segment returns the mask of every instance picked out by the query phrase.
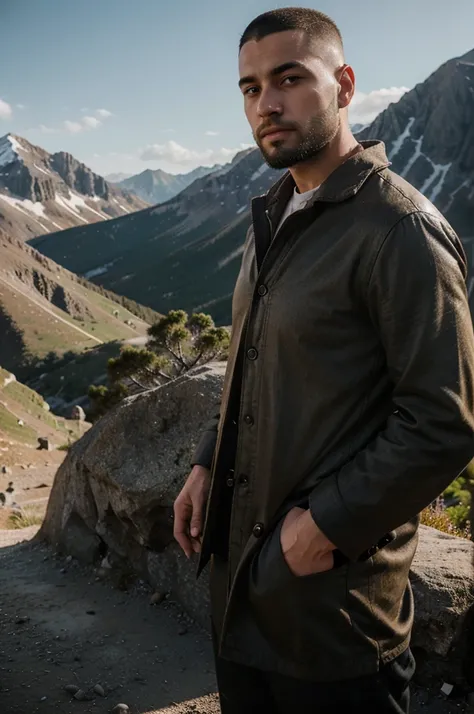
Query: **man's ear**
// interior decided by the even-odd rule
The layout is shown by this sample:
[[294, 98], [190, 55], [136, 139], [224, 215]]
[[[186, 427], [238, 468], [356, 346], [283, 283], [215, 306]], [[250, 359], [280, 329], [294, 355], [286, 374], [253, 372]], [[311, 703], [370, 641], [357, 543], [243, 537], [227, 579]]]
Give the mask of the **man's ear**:
[[338, 99], [338, 105], [340, 109], [347, 108], [351, 102], [355, 92], [355, 77], [353, 69], [348, 65], [343, 65], [338, 72], [338, 82], [339, 86]]

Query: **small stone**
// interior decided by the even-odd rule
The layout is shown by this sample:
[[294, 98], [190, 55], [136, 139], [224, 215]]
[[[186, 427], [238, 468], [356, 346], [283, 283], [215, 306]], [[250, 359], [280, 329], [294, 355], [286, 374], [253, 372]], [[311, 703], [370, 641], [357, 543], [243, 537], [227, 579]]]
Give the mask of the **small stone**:
[[119, 702], [112, 710], [112, 714], [129, 714], [130, 711], [128, 706], [126, 704], [120, 703]]
[[182, 636], [188, 633], [188, 629], [186, 626], [182, 626], [178, 631], [178, 635], [181, 636]]
[[165, 594], [160, 592], [156, 592], [151, 596], [150, 600], [150, 604], [153, 605], [160, 604], [165, 598]]
[[46, 701], [48, 699], [46, 698], [48, 697], [44, 696], [39, 700], [42, 702]]
[[11, 470], [10, 468], [6, 466], [2, 466], [1, 469], [1, 473], [4, 474], [11, 474]]
[[74, 697], [76, 700], [81, 701], [85, 700], [86, 696], [85, 692], [83, 690], [79, 689], [74, 695]]
[[74, 695], [78, 692], [80, 688], [77, 685], [73, 684], [68, 684], [70, 685], [66, 685], [64, 688], [66, 692], [72, 695]]
[[73, 556], [69, 555], [66, 558], [66, 562], [69, 563], [71, 563], [73, 558], [71, 557]]
[[18, 625], [23, 624], [29, 622], [30, 618], [27, 616], [23, 616], [18, 618], [17, 619], [14, 623]]
[[100, 684], [96, 684], [93, 689], [95, 693], [102, 697], [105, 697], [105, 692], [103, 688]]

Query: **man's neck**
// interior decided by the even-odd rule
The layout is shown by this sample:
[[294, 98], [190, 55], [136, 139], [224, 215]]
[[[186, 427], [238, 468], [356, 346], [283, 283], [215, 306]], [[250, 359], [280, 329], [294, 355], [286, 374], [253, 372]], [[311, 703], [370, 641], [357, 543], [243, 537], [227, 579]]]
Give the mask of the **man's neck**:
[[363, 149], [350, 132], [342, 136], [338, 136], [315, 158], [305, 162], [301, 162], [290, 168], [289, 170], [295, 182], [297, 190], [301, 194], [320, 186], [327, 179], [330, 174], [351, 157]]

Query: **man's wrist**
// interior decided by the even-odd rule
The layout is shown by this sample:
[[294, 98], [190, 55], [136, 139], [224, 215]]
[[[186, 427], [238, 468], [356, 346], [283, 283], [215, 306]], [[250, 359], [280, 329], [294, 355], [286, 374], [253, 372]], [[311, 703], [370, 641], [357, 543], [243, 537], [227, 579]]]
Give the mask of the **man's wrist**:
[[303, 538], [307, 538], [313, 542], [322, 553], [330, 552], [337, 549], [337, 546], [330, 541], [321, 530], [314, 520], [309, 509], [301, 515], [301, 529], [300, 533]]

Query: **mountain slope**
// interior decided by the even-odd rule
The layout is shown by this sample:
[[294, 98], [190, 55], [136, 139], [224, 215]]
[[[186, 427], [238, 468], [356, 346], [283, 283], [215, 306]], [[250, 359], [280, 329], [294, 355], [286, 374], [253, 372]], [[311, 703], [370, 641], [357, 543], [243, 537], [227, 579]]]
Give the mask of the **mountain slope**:
[[75, 226], [94, 223], [143, 209], [147, 204], [133, 194], [109, 185], [104, 178], [96, 174], [65, 152], [51, 154], [15, 135], [8, 134], [0, 139], [0, 224], [9, 234], [19, 238], [28, 239], [34, 236]]
[[[231, 297], [239, 266], [243, 242], [250, 219], [249, 207], [251, 197], [265, 192], [282, 173], [267, 168], [258, 150], [251, 150], [237, 157], [230, 166], [195, 182], [176, 197], [164, 204], [99, 226], [81, 227], [32, 241], [39, 250], [79, 273], [87, 275], [119, 293], [124, 293], [163, 312], [172, 308], [207, 309], [219, 324], [229, 324]], [[474, 52], [447, 62], [425, 81], [392, 105], [357, 135], [361, 139], [377, 138], [384, 141], [395, 171], [403, 175], [430, 198], [446, 215], [463, 240], [470, 262], [473, 267], [474, 199]], [[469, 284], [470, 294], [474, 293], [472, 278]]]
[[149, 204], [155, 204], [162, 203], [172, 198], [179, 193], [196, 180], [222, 168], [221, 166], [216, 165], [213, 167], [199, 167], [189, 173], [173, 175], [161, 170], [146, 170], [139, 174], [120, 180], [117, 184], [118, 187], [124, 189], [133, 193]]
[[[148, 324], [124, 307], [119, 297], [115, 296], [116, 302], [92, 285], [74, 275], [20, 241], [13, 240], [0, 230], [0, 365], [20, 376], [27, 376], [31, 366], [53, 354], [59, 356], [67, 352], [81, 352], [110, 341], [121, 341], [145, 335]], [[129, 304], [131, 308], [139, 312], [140, 306]]]

